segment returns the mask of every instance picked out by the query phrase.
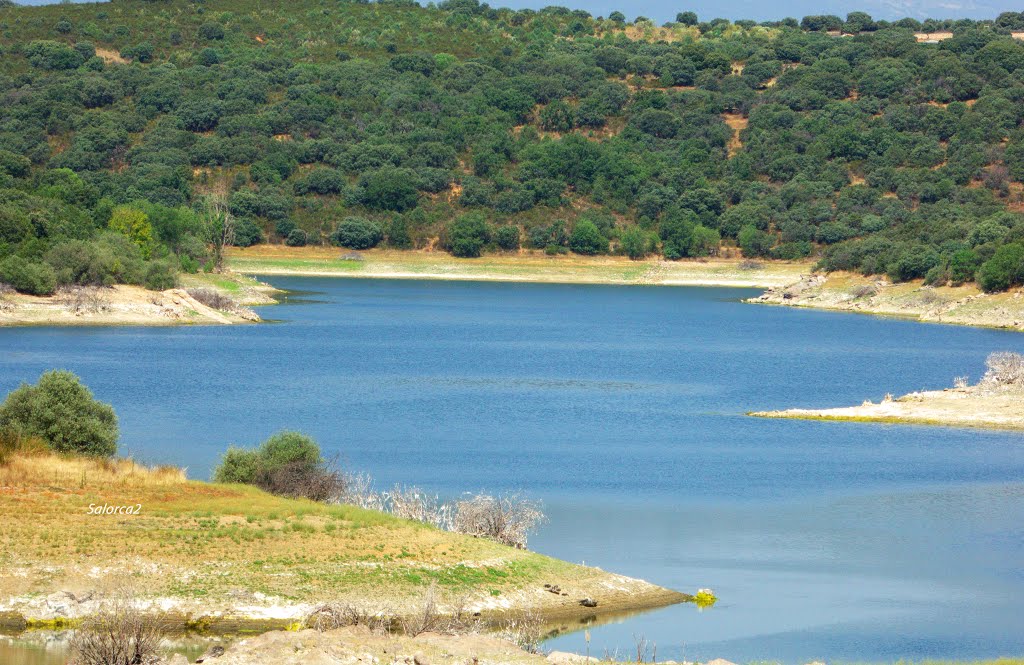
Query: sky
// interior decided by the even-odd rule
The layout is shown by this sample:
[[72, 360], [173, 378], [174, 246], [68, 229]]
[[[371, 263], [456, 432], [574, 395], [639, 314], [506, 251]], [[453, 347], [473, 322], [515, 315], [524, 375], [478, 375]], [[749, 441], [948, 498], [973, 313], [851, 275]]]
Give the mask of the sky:
[[[535, 9], [554, 4], [586, 10], [596, 16], [606, 16], [612, 11], [619, 10], [631, 20], [640, 14], [660, 23], [673, 20], [678, 11], [695, 11], [702, 21], [720, 17], [732, 20], [747, 19], [758, 21], [777, 20], [788, 17], [800, 18], [813, 14], [833, 14], [844, 16], [851, 11], [865, 11], [877, 19], [893, 20], [905, 17], [924, 18], [956, 18], [993, 19], [1003, 11], [1020, 11], [1024, 8], [1020, 0], [790, 0], [779, 2], [760, 0], [487, 0], [492, 6]], [[49, 0], [15, 0], [23, 4], [50, 4]]]

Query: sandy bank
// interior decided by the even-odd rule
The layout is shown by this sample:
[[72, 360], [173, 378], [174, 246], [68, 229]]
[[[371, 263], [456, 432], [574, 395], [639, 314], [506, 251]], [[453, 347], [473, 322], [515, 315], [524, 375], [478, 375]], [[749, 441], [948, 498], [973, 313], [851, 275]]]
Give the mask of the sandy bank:
[[921, 281], [893, 284], [887, 280], [846, 273], [832, 273], [828, 275], [805, 275], [797, 282], [781, 287], [773, 287], [763, 294], [746, 302], [772, 304], [910, 318], [918, 321], [1024, 330], [1024, 289], [1017, 289], [1006, 293], [986, 294], [973, 285], [932, 287], [923, 285]]
[[573, 255], [548, 256], [541, 252], [524, 251], [513, 254], [490, 255], [475, 259], [460, 259], [443, 252], [374, 250], [353, 253], [334, 248], [293, 248], [275, 245], [261, 245], [248, 248], [232, 248], [228, 253], [228, 262], [232, 269], [245, 274], [264, 275], [327, 276], [373, 278], [497, 281], [554, 283], [710, 286], [764, 288], [791, 284], [809, 269], [809, 264], [801, 262], [745, 262], [737, 258], [714, 258], [702, 260], [664, 261], [656, 259], [633, 261], [625, 257], [609, 256], [588, 257]]
[[897, 423], [1020, 430], [1024, 430], [1024, 357], [1010, 353], [996, 353], [988, 358], [989, 370], [978, 384], [968, 386], [965, 379], [958, 380], [959, 387], [940, 390], [915, 392], [896, 398], [887, 395], [879, 404], [868, 400], [858, 406], [822, 409], [791, 409], [779, 411], [753, 412], [749, 414], [757, 417]]
[[[91, 326], [129, 325], [150, 326], [175, 325], [223, 325], [261, 321], [260, 317], [246, 307], [253, 305], [273, 304], [275, 289], [239, 275], [182, 275], [180, 288], [158, 291], [151, 291], [137, 286], [117, 285], [110, 287], [86, 287], [62, 289], [52, 296], [42, 297], [8, 292], [0, 296], [0, 326], [31, 325], [60, 326]], [[229, 298], [229, 304], [217, 309], [197, 300], [189, 291], [194, 289], [211, 290]]]

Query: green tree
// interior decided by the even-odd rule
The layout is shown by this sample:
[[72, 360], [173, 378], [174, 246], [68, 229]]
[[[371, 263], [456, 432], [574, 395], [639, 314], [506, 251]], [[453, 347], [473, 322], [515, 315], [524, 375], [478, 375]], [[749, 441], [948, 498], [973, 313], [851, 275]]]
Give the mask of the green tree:
[[449, 250], [455, 257], [472, 258], [479, 257], [482, 247], [489, 241], [489, 232], [485, 217], [477, 212], [459, 216], [448, 228], [448, 244]]
[[651, 242], [649, 236], [644, 230], [637, 226], [631, 226], [623, 232], [620, 241], [622, 249], [630, 259], [638, 260], [647, 256], [651, 249]]
[[332, 235], [332, 241], [339, 246], [357, 250], [368, 249], [377, 246], [383, 239], [383, 231], [380, 225], [375, 222], [359, 217], [345, 217]]
[[216, 482], [252, 484], [274, 494], [322, 501], [336, 499], [341, 489], [341, 480], [337, 473], [330, 468], [323, 457], [319, 446], [311, 437], [295, 431], [282, 431], [271, 436], [255, 449], [248, 449], [231, 446], [225, 453], [213, 476]]
[[360, 183], [363, 190], [363, 202], [369, 207], [384, 210], [402, 212], [416, 207], [418, 200], [418, 193], [413, 183], [414, 179], [411, 173], [404, 169], [386, 168], [365, 174], [360, 179]]
[[697, 257], [711, 256], [717, 254], [721, 241], [721, 237], [717, 230], [707, 228], [701, 225], [697, 225], [693, 230], [690, 240], [690, 244], [688, 250], [688, 256]]
[[506, 251], [517, 251], [520, 247], [520, 230], [518, 226], [512, 225], [509, 225], [498, 228], [494, 235], [495, 243], [502, 249]]
[[762, 231], [751, 225], [742, 227], [738, 235], [738, 243], [743, 253], [744, 257], [764, 257], [769, 255], [774, 244], [774, 237], [766, 232]]
[[139, 247], [144, 259], [148, 259], [152, 253], [154, 245], [153, 230], [146, 213], [136, 208], [125, 206], [119, 206], [113, 210], [108, 226], [113, 231], [123, 234]]
[[604, 236], [593, 222], [588, 219], [581, 219], [575, 225], [569, 239], [569, 249], [578, 254], [591, 255], [608, 252], [608, 239]]
[[977, 280], [980, 287], [987, 292], [995, 292], [1004, 291], [1012, 286], [1024, 284], [1024, 244], [1016, 243], [1001, 246], [990, 259], [981, 265], [977, 272]]
[[36, 385], [24, 384], [10, 394], [0, 407], [0, 430], [8, 430], [22, 436], [39, 437], [56, 451], [108, 457], [116, 452], [118, 436], [118, 423], [112, 407], [96, 400], [75, 374], [67, 371], [54, 370], [43, 374]]

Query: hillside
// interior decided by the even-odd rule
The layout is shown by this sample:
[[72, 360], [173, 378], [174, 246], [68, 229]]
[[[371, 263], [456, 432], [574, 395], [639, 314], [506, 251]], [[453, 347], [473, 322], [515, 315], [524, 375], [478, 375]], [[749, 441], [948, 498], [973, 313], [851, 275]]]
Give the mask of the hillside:
[[222, 245], [280, 244], [442, 249], [463, 257], [527, 247], [558, 253], [704, 257], [737, 246], [747, 258], [820, 259], [820, 267], [940, 284], [979, 281], [985, 290], [999, 291], [1024, 282], [1024, 42], [1024, 15], [1008, 12], [990, 21], [875, 21], [861, 12], [763, 24], [717, 20], [705, 24], [686, 11], [664, 26], [554, 7], [539, 11], [490, 8], [473, 0], [449, 0], [429, 9], [405, 2], [343, 3], [318, 0], [250, 5], [231, 0], [128, 0], [114, 3], [0, 8], [0, 280], [25, 293], [46, 294], [64, 284], [132, 283], [159, 290], [175, 286], [177, 273], [220, 268]]

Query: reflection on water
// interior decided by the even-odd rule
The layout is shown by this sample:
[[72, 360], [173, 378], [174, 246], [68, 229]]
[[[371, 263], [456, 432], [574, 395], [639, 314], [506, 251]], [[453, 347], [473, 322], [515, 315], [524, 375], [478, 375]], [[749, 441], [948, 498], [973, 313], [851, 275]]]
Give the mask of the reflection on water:
[[[17, 635], [0, 635], [0, 665], [66, 665], [69, 657], [69, 645], [73, 631], [28, 631]], [[163, 646], [167, 654], [184, 654], [191, 663], [204, 654], [212, 644], [230, 644], [230, 638], [194, 636], [171, 637], [164, 641]]]
[[[955, 376], [979, 377], [987, 354], [996, 350], [1024, 351], [1022, 334], [842, 314], [742, 305], [750, 290], [505, 284], [291, 278], [269, 281], [309, 292], [287, 307], [263, 307], [260, 314], [285, 320], [276, 325], [150, 329], [0, 329], [0, 392], [55, 366], [71, 369], [119, 413], [123, 450], [147, 462], [186, 465], [193, 477], [204, 477], [229, 443], [254, 444], [281, 428], [305, 429], [351, 468], [370, 472], [381, 488], [400, 482], [451, 497], [464, 491], [521, 489], [544, 502], [551, 522], [529, 543], [536, 551], [641, 578], [684, 592], [710, 586], [721, 600], [707, 612], [684, 604], [591, 627], [591, 654], [632, 652], [636, 635], [657, 644], [660, 659], [778, 660], [787, 663], [983, 657], [1024, 653], [1020, 617], [1024, 616], [1024, 436], [1016, 433], [864, 424], [758, 420], [742, 415], [750, 410], [848, 405], [923, 388], [949, 386]], [[563, 625], [548, 647], [584, 652], [584, 635]]]

